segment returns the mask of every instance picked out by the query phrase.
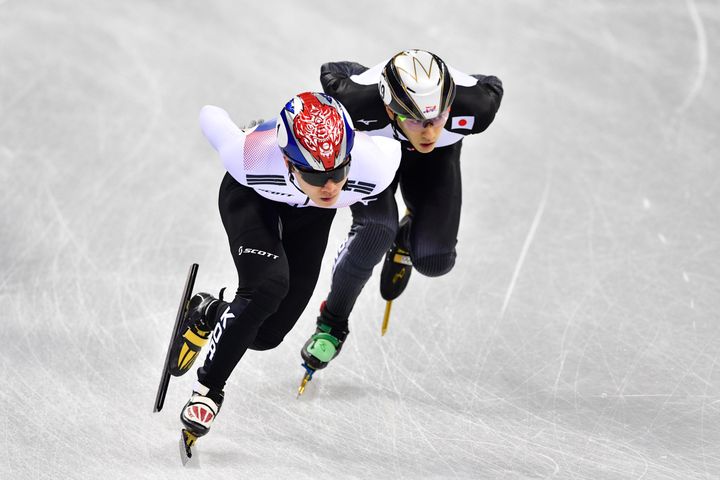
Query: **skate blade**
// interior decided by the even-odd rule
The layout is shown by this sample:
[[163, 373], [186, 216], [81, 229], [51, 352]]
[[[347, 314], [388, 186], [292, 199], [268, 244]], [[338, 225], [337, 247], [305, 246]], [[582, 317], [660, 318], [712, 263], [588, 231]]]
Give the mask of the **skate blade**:
[[308, 382], [312, 380], [312, 375], [313, 377], [314, 372], [311, 368], [304, 364], [301, 365], [307, 370], [305, 374], [298, 389], [296, 399], [298, 399], [304, 392]]
[[388, 300], [387, 302], [386, 300], [386, 305], [382, 324], [381, 329], [381, 336], [384, 336], [387, 332], [389, 325], [389, 321], [392, 303], [392, 300]]
[[181, 461], [184, 467], [191, 468], [199, 467], [199, 460], [195, 443], [198, 437], [185, 429], [182, 429], [181, 436], [179, 442], [179, 446]]
[[157, 390], [153, 412], [160, 412], [163, 407], [169, 384], [171, 375], [170, 368], [172, 347], [181, 327], [184, 316], [187, 310], [192, 291], [199, 267], [198, 264], [192, 264], [188, 274], [178, 310], [166, 355], [160, 382]]

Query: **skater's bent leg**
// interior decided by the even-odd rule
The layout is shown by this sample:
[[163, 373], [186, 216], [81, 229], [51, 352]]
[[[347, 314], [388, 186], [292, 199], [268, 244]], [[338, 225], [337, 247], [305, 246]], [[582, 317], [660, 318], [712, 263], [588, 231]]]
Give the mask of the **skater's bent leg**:
[[413, 265], [417, 271], [426, 276], [431, 277], [436, 277], [444, 275], [452, 270], [454, 266], [456, 257], [456, 252], [453, 248], [453, 251], [446, 253], [413, 258]]
[[453, 268], [456, 258], [456, 248], [462, 200], [462, 190], [459, 160], [462, 142], [445, 147], [438, 148], [431, 154], [405, 153], [400, 169], [400, 185], [405, 202], [412, 214], [412, 221], [409, 236], [411, 256], [414, 268], [421, 274], [432, 277], [444, 275]]
[[261, 197], [252, 190], [239, 184], [227, 176], [221, 185], [220, 212], [228, 237], [231, 251], [238, 274], [239, 293], [230, 305], [218, 309], [216, 316], [217, 322], [211, 335], [209, 351], [204, 364], [198, 371], [198, 380], [208, 388], [222, 389], [227, 379], [247, 349], [253, 342], [262, 323], [276, 311], [289, 290], [289, 272], [287, 259], [280, 239], [279, 212], [275, 203]]
[[267, 350], [277, 347], [295, 324], [305, 308], [314, 291], [320, 271], [322, 260], [327, 244], [327, 240], [335, 211], [334, 209], [295, 209], [293, 215], [283, 216], [283, 246], [288, 262], [290, 274], [289, 294], [283, 299], [276, 312], [269, 316], [260, 328], [254, 342], [250, 348], [254, 350]]
[[288, 290], [287, 280], [275, 279], [270, 278], [260, 284], [250, 299], [238, 296], [232, 303], [218, 311], [217, 322], [211, 335], [208, 353], [204, 364], [198, 371], [198, 379], [202, 384], [214, 389], [222, 389], [233, 370], [248, 348], [255, 341], [260, 327], [263, 323], [272, 313], [267, 312], [278, 307]]
[[366, 204], [358, 203], [352, 206], [353, 222], [348, 237], [340, 249], [334, 264], [331, 288], [327, 298], [326, 309], [334, 315], [343, 318], [348, 318], [360, 293], [372, 274], [374, 268], [382, 259], [391, 246], [397, 232], [398, 224], [398, 213], [393, 188], [388, 188]]
[[[290, 292], [283, 300], [279, 306], [278, 310], [267, 318], [259, 328], [253, 342], [249, 348], [253, 350], [268, 350], [276, 348], [282, 342], [289, 331], [293, 328], [306, 306], [313, 293], [315, 283], [317, 276], [314, 278], [297, 275], [297, 282], [291, 281], [290, 288]], [[308, 284], [302, 284], [302, 280], [307, 280]]]
[[[313, 292], [315, 283], [317, 277], [313, 278], [297, 275], [297, 281], [290, 281], [290, 292], [283, 300], [276, 311], [265, 319], [265, 320], [259, 328], [253, 342], [249, 348], [253, 350], [269, 350], [277, 347], [281, 343], [288, 332], [292, 329], [305, 308]], [[310, 284], [302, 284], [302, 280], [307, 280]]]

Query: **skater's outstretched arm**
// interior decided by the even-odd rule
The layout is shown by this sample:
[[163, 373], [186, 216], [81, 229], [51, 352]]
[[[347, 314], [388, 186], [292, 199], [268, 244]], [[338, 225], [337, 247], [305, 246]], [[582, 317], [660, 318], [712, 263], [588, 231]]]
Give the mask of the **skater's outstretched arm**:
[[221, 108], [210, 105], [206, 105], [201, 109], [200, 116], [200, 124], [203, 133], [214, 149], [218, 151], [226, 169], [235, 179], [241, 183], [245, 183], [246, 175], [243, 162], [244, 148], [246, 135], [231, 119], [226, 111]]

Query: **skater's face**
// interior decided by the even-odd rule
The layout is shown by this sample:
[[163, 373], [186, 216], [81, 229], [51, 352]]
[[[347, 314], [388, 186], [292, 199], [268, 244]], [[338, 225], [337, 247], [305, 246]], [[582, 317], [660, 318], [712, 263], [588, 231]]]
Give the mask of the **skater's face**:
[[314, 186], [304, 181], [301, 175], [297, 175], [296, 178], [300, 187], [305, 194], [316, 204], [323, 207], [329, 207], [333, 205], [337, 202], [343, 186], [347, 177], [337, 184], [333, 180], [329, 180], [321, 187]]
[[398, 126], [417, 152], [428, 153], [434, 150], [435, 146], [441, 135], [445, 124], [449, 115], [449, 109], [444, 112], [434, 119], [421, 121], [395, 114], [390, 108], [386, 106], [386, 111], [391, 119], [396, 119]]
[[349, 169], [345, 169], [345, 175], [340, 179], [332, 178], [328, 178], [326, 182], [321, 186], [312, 185], [303, 178], [302, 172], [300, 172], [293, 165], [288, 162], [288, 166], [295, 174], [294, 176], [301, 190], [317, 205], [323, 207], [330, 207], [336, 203], [347, 179], [347, 173]]

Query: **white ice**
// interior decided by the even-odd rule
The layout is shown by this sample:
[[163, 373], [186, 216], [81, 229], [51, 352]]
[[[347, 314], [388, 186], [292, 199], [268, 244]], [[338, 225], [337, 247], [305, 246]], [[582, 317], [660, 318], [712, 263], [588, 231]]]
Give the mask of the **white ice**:
[[[227, 478], [720, 479], [720, 90], [720, 4], [713, 0], [660, 0], [655, 2], [490, 0], [486, 1], [251, 2], [8, 0], [0, 1], [0, 273], [0, 479]], [[198, 289], [234, 288], [236, 278], [215, 203], [223, 167], [198, 130], [197, 115], [202, 104], [220, 104], [239, 122], [275, 115], [284, 101], [299, 91], [319, 89], [318, 72], [322, 62], [349, 59], [369, 66], [403, 48], [430, 48], [462, 72], [498, 75], [507, 90], [497, 119], [486, 133], [466, 140], [463, 149], [463, 210], [456, 269], [442, 278], [414, 277], [407, 292], [395, 302], [389, 334], [379, 336], [383, 306], [375, 275], [361, 296], [351, 320], [352, 333], [341, 356], [312, 382], [304, 399], [294, 399], [301, 374], [299, 351], [328, 288], [331, 260], [350, 223], [349, 211], [338, 215], [315, 295], [294, 330], [276, 351], [248, 353], [229, 381], [224, 408], [211, 433], [200, 441], [201, 469], [184, 471], [178, 457], [179, 411], [189, 394], [194, 374], [172, 380], [163, 412], [150, 413], [184, 275], [192, 262], [200, 263]]]

